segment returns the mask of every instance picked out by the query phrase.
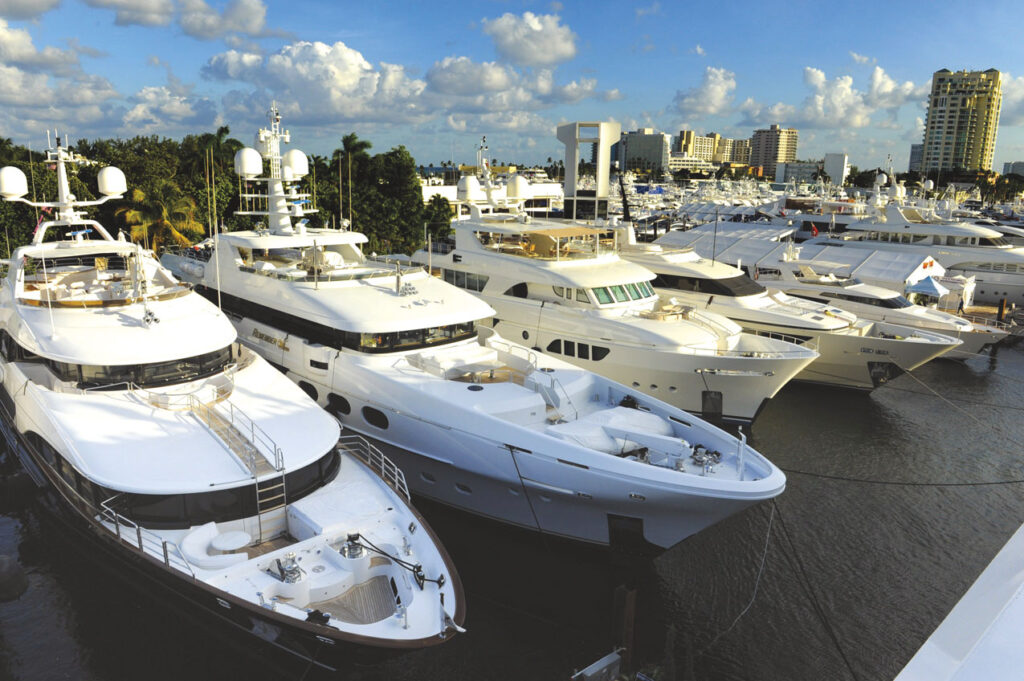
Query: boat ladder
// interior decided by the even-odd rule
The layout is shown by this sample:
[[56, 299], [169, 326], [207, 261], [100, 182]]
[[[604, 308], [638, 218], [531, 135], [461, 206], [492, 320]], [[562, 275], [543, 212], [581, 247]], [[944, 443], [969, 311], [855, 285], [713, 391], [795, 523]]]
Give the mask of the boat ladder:
[[243, 466], [255, 483], [256, 489], [256, 516], [258, 529], [255, 540], [257, 544], [284, 533], [287, 526], [287, 494], [284, 469], [283, 453], [280, 447], [240, 409], [228, 399], [224, 398], [205, 403], [193, 395], [189, 395], [189, 410], [210, 429]]

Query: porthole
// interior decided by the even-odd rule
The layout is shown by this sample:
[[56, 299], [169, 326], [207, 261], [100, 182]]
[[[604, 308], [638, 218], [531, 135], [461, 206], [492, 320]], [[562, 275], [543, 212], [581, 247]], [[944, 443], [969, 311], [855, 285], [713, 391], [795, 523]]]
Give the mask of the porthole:
[[522, 333], [522, 337], [524, 340], [528, 340], [529, 339], [529, 335], [528, 331], [524, 330]]
[[421, 479], [426, 482], [432, 484], [436, 483], [436, 479], [431, 473], [425, 472], [421, 472], [420, 475]]
[[675, 386], [670, 386], [669, 388], [669, 392], [674, 393], [678, 390], [677, 389]]
[[658, 388], [657, 384], [650, 384], [650, 390], [657, 390]]
[[389, 428], [389, 421], [384, 413], [372, 407], [364, 406], [361, 411], [362, 411], [363, 419], [370, 425], [383, 430]]
[[315, 387], [311, 384], [305, 381], [300, 381], [298, 385], [309, 397], [315, 401], [318, 400], [318, 392]]
[[463, 494], [467, 495], [472, 494], [472, 489], [467, 485], [460, 483], [456, 483], [455, 486], [458, 491]]
[[347, 399], [339, 395], [331, 393], [328, 396], [327, 410], [331, 413], [337, 416], [344, 415], [349, 415], [351, 412], [351, 406]]
[[633, 381], [632, 383], [632, 387], [637, 388], [641, 387], [640, 386], [640, 385], [637, 381]]
[[467, 389], [471, 391], [481, 391], [483, 390], [483, 386], [474, 384], [475, 385], [469, 385]]

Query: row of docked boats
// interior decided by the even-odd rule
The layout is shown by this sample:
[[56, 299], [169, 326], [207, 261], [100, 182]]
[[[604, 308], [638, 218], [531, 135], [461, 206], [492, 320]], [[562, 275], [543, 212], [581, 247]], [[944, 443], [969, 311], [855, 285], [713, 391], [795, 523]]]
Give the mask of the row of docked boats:
[[302, 152], [280, 150], [289, 137], [274, 109], [268, 126], [235, 160], [247, 188], [245, 206], [266, 221], [256, 230], [218, 234], [199, 246], [157, 257], [86, 216], [86, 208], [124, 196], [127, 181], [116, 167], [99, 170], [99, 201], [81, 201], [70, 192], [69, 170], [85, 161], [59, 142], [46, 153], [59, 187], [54, 201], [29, 201], [25, 174], [13, 167], [0, 169], [0, 197], [53, 212], [6, 262], [0, 305], [0, 431], [64, 528], [102, 561], [219, 624], [293, 655], [308, 667], [336, 670], [353, 659], [434, 645], [463, 630], [467, 605], [457, 572], [436, 535], [410, 503], [411, 492], [495, 520], [582, 542], [663, 549], [737, 511], [783, 492], [784, 473], [744, 441], [667, 402], [508, 337], [482, 323], [496, 314], [484, 300], [421, 269], [368, 259], [360, 249], [366, 238], [354, 232], [309, 228], [307, 202], [297, 187], [307, 168]]

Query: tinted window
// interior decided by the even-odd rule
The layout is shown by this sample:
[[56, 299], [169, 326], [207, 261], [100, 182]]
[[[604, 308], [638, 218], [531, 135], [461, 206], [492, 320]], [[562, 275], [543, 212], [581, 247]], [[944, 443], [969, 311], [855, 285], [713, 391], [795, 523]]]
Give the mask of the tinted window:
[[561, 354], [562, 350], [561, 346], [562, 342], [561, 339], [557, 339], [550, 342], [547, 347], [547, 351], [554, 353]]
[[610, 352], [609, 348], [598, 346], [592, 346], [592, 359], [595, 361], [599, 361], [605, 358]]
[[364, 406], [362, 409], [362, 414], [365, 421], [369, 424], [381, 429], [387, 429], [389, 425], [389, 421], [384, 413], [372, 407]]
[[328, 399], [327, 410], [331, 413], [337, 415], [347, 415], [351, 413], [351, 406], [347, 399], [339, 395], [330, 392]]
[[564, 354], [571, 357], [575, 355], [575, 342], [566, 340], [564, 343], [563, 355]]

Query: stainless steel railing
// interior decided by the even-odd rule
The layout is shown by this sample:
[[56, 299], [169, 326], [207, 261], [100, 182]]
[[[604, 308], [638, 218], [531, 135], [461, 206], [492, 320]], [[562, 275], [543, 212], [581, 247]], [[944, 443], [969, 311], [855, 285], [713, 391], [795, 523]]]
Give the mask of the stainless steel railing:
[[338, 447], [348, 453], [355, 455], [365, 463], [387, 483], [407, 500], [411, 502], [411, 497], [404, 474], [399, 467], [376, 447], [359, 435], [341, 436], [338, 443]]

